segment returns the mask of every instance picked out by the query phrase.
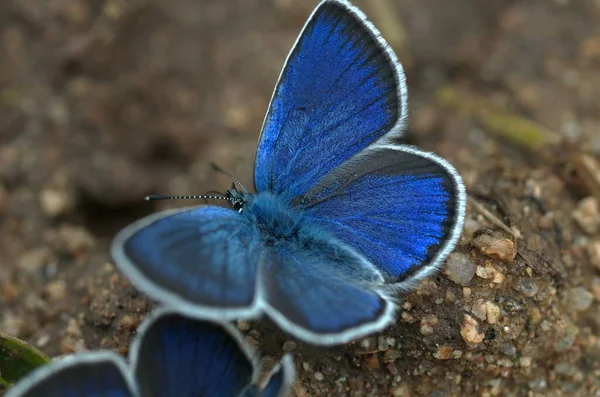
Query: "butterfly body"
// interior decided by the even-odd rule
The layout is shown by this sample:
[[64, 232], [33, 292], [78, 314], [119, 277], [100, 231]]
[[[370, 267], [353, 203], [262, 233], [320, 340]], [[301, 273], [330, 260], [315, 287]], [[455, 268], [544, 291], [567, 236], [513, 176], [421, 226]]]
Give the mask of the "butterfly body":
[[458, 241], [465, 215], [465, 189], [459, 174], [446, 160], [417, 148], [396, 143], [402, 136], [407, 116], [407, 98], [404, 72], [392, 50], [361, 11], [345, 0], [323, 0], [311, 15], [287, 59], [274, 92], [259, 139], [254, 168], [255, 194], [235, 186], [226, 193], [233, 209], [210, 206], [179, 209], [152, 215], [128, 226], [113, 240], [112, 257], [133, 283], [157, 300], [180, 308], [190, 315], [230, 320], [268, 315], [281, 327], [300, 339], [317, 344], [339, 344], [381, 329], [392, 321], [395, 308], [393, 292], [410, 289], [418, 280], [436, 271]]
[[255, 194], [247, 194], [245, 204], [240, 214], [256, 225], [260, 233], [261, 239], [266, 246], [271, 246], [280, 241], [288, 241], [295, 240], [305, 242], [310, 234], [307, 228], [305, 216], [302, 210], [293, 206], [277, 195], [267, 192]]

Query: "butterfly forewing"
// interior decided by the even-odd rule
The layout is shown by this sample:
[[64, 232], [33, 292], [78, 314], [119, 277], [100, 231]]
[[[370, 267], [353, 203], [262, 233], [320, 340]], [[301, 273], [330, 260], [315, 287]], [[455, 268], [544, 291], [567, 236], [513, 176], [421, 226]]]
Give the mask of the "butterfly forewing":
[[127, 227], [115, 238], [112, 248], [113, 258], [138, 287], [154, 298], [197, 315], [224, 318], [248, 317], [257, 311], [256, 270], [260, 250], [259, 235], [254, 225], [236, 211], [218, 207], [206, 206], [161, 213], [143, 219]]
[[322, 177], [346, 160], [385, 134], [400, 135], [406, 111], [406, 90], [403, 72], [393, 53], [375, 29], [358, 9], [343, 1], [325, 1], [320, 4], [309, 20], [289, 56], [276, 87], [260, 138], [255, 164], [255, 184], [257, 191], [269, 191], [290, 198], [304, 193]]

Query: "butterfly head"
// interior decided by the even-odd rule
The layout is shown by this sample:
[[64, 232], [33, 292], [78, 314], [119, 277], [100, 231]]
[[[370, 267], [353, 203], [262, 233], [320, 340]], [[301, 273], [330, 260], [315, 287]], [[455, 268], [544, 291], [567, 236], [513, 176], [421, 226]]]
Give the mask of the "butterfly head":
[[231, 188], [226, 192], [225, 196], [228, 202], [229, 202], [233, 209], [241, 213], [244, 209], [249, 200], [251, 195], [247, 192], [243, 190], [238, 190], [235, 183], [233, 183]]

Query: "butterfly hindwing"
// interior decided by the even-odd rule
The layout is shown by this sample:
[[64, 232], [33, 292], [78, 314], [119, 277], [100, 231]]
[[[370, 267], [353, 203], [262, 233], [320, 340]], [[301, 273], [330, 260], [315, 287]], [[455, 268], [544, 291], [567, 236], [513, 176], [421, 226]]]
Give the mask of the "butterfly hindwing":
[[132, 397], [136, 396], [127, 378], [124, 360], [112, 353], [99, 352], [97, 353], [88, 353], [65, 358], [37, 369], [34, 373], [29, 375], [8, 391], [6, 397]]
[[303, 194], [317, 181], [353, 155], [387, 133], [386, 138], [400, 136], [406, 114], [406, 89], [403, 71], [394, 54], [373, 26], [357, 8], [342, 0], [329, 0], [321, 3], [309, 19], [287, 59], [274, 93], [262, 130], [255, 163], [255, 186], [258, 192], [268, 191], [290, 198]]
[[269, 248], [265, 249], [261, 257], [261, 272], [259, 276], [262, 284], [267, 314], [285, 330], [306, 341], [318, 344], [329, 344], [342, 343], [382, 328], [391, 320], [394, 307], [385, 293], [379, 290], [383, 279], [366, 261], [347, 247], [321, 232], [315, 232], [315, 237], [309, 246], [295, 242], [280, 242]]
[[134, 376], [137, 381], [141, 396], [150, 397], [170, 396], [187, 397], [212, 397], [239, 396], [256, 377], [254, 359], [245, 347], [238, 332], [228, 324], [221, 324], [189, 318], [175, 312], [159, 311], [143, 327], [140, 337], [132, 349], [134, 360]]
[[424, 276], [436, 268], [453, 247], [461, 233], [465, 207], [465, 192], [461, 179], [452, 166], [439, 157], [408, 146], [380, 146], [376, 145], [351, 159], [323, 179], [306, 194], [296, 199], [297, 204], [304, 205], [315, 224], [337, 237], [361, 253], [383, 273], [388, 282], [407, 281]]
[[257, 263], [260, 249], [258, 232], [254, 225], [235, 211], [219, 207], [205, 206], [164, 212], [140, 220], [122, 230], [113, 242], [112, 251], [114, 260], [136, 286], [153, 298], [196, 315], [224, 318], [249, 317], [258, 310], [255, 284]]

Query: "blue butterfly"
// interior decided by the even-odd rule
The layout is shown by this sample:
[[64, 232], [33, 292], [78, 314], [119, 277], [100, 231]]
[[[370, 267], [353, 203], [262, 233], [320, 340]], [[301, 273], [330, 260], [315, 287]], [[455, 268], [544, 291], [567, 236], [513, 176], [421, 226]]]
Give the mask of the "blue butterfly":
[[9, 390], [6, 397], [234, 397], [282, 397], [286, 395], [294, 379], [294, 370], [291, 356], [287, 355], [273, 370], [265, 387], [261, 390], [256, 384], [259, 374], [256, 358], [250, 349], [243, 341], [239, 331], [230, 325], [191, 319], [171, 310], [160, 309], [151, 315], [140, 328], [139, 334], [131, 346], [129, 367], [116, 353], [106, 351], [76, 354], [59, 360], [36, 370]]
[[465, 210], [465, 188], [456, 170], [442, 158], [410, 146], [394, 144], [402, 135], [407, 116], [407, 94], [404, 72], [391, 48], [359, 9], [344, 0], [324, 0], [315, 8], [287, 59], [273, 95], [260, 136], [254, 170], [255, 194], [249, 193], [237, 183], [224, 196], [234, 208], [203, 206], [162, 212], [137, 221], [119, 233], [112, 244], [112, 255], [117, 265], [137, 286], [151, 297], [195, 316], [220, 319], [253, 318], [265, 313], [285, 331], [312, 344], [338, 344], [382, 329], [392, 322], [395, 306], [393, 295], [414, 285], [416, 281], [434, 272], [453, 249], [461, 233]]

